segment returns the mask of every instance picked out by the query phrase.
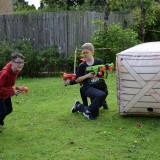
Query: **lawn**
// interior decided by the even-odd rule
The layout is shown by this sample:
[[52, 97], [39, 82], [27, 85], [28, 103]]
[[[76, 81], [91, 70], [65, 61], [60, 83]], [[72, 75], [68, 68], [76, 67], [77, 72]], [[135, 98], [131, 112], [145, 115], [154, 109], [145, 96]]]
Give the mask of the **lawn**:
[[[81, 113], [75, 114], [70, 112], [75, 100], [81, 101], [79, 91], [79, 85], [69, 86], [65, 87], [63, 84], [63, 80], [59, 77], [41, 78], [34, 78], [26, 79], [20, 78], [16, 81], [16, 85], [24, 85], [29, 88], [29, 92], [30, 93], [12, 97], [14, 111], [5, 120], [5, 125], [2, 133], [0, 133], [0, 160], [69, 160], [159, 160], [159, 142], [160, 122], [159, 118], [143, 117], [124, 117], [119, 115], [118, 111], [116, 91], [116, 74], [113, 73], [106, 81], [109, 89], [109, 96], [106, 98], [111, 109], [107, 110], [100, 108], [100, 116], [95, 120], [90, 121], [84, 117]], [[143, 127], [136, 126], [136, 122], [143, 124]]]

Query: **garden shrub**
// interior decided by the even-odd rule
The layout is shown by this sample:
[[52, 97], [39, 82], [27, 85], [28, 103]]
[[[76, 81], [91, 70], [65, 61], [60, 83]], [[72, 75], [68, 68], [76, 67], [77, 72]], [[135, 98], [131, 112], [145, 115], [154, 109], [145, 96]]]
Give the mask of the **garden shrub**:
[[152, 22], [151, 20], [149, 21], [150, 22], [146, 21], [145, 30], [145, 42], [158, 41], [160, 40], [160, 4], [158, 4], [157, 7], [153, 8], [155, 9], [154, 13], [155, 17], [154, 18], [154, 22], [152, 17], [151, 16]]
[[11, 57], [12, 50], [9, 43], [8, 43], [4, 41], [0, 41], [0, 70], [3, 68], [6, 63], [10, 61]]
[[68, 60], [67, 59], [63, 57], [63, 55], [57, 52], [56, 47], [57, 46], [50, 46], [44, 49], [40, 49], [36, 51], [33, 48], [30, 42], [30, 41], [25, 40], [23, 41], [20, 40], [14, 43], [2, 42], [1, 40], [0, 45], [0, 69], [2, 69], [5, 64], [10, 61], [11, 57], [11, 55], [13, 52], [17, 52], [22, 53], [25, 57], [25, 65], [20, 75], [26, 77], [35, 77], [43, 75], [40, 73], [45, 72], [47, 73], [46, 75], [48, 76], [49, 74], [48, 73], [50, 73], [50, 75], [59, 75], [61, 71], [67, 70], [66, 69], [68, 64]]
[[[137, 44], [141, 42], [138, 39], [138, 34], [132, 30], [130, 29], [123, 29], [121, 28], [119, 23], [110, 25], [107, 29], [107, 32], [106, 29], [104, 27], [104, 23], [101, 21], [96, 21], [94, 22], [100, 25], [100, 28], [94, 32], [91, 38], [91, 41], [95, 47], [95, 49], [98, 48], [103, 48], [95, 51], [95, 57], [101, 58], [104, 62], [109, 63], [113, 62], [115, 63], [116, 58], [116, 54]], [[104, 47], [106, 49], [103, 49]]]
[[37, 60], [36, 64], [39, 69], [40, 67], [40, 71], [38, 72], [55, 72], [53, 73], [64, 71], [67, 67], [67, 63], [68, 63], [66, 58], [61, 54], [57, 52], [57, 50], [56, 46], [51, 46], [49, 47], [47, 48], [49, 49], [43, 49], [36, 51], [36, 60]]

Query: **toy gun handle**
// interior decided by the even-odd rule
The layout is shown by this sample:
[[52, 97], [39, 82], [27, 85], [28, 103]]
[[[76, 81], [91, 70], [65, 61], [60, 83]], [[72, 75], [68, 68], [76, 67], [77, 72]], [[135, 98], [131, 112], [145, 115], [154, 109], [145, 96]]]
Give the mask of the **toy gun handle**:
[[102, 66], [104, 67], [99, 68], [98, 75], [102, 78], [107, 78], [106, 67], [107, 66]]
[[92, 72], [94, 73], [94, 78], [99, 77], [103, 78], [107, 77], [106, 72], [106, 66], [102, 64], [101, 65], [97, 65], [89, 67], [86, 68], [87, 73]]
[[112, 71], [114, 68], [114, 64], [112, 63], [108, 64], [106, 64], [102, 67], [100, 68], [98, 73], [100, 77], [105, 78], [109, 77], [108, 76], [108, 74], [107, 70], [108, 70]]

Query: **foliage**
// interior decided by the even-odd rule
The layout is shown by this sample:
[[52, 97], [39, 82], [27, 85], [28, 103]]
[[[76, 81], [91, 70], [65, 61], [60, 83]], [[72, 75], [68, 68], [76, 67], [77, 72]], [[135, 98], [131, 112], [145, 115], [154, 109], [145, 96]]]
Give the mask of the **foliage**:
[[87, 5], [87, 2], [90, 4], [88, 5], [89, 7], [89, 11], [103, 12], [104, 12], [104, 7], [106, 4], [106, 0], [91, 0], [87, 1], [83, 4], [84, 6]]
[[51, 46], [46, 49], [48, 50], [44, 49], [43, 49], [36, 51], [36, 55], [35, 60], [36, 58], [36, 64], [38, 68], [41, 68], [41, 72], [60, 72], [60, 71], [65, 69], [67, 65], [67, 61], [66, 58], [59, 53], [58, 54], [56, 46]]
[[[160, 131], [159, 118], [143, 117], [127, 117], [119, 116], [118, 111], [116, 91], [116, 76], [115, 72], [106, 80], [109, 90], [109, 94], [107, 99], [110, 109], [108, 110], [104, 110], [100, 107], [100, 115], [96, 120], [90, 121], [84, 117], [82, 113], [75, 114], [69, 113], [75, 100], [79, 100], [81, 102], [79, 91], [79, 85], [63, 87], [63, 79], [59, 77], [19, 79], [16, 81], [16, 85], [23, 85], [29, 88], [29, 94], [20, 94], [17, 96], [12, 97], [12, 99], [14, 110], [5, 120], [5, 125], [2, 133], [0, 133], [0, 160], [7, 160], [53, 160], [113, 160], [159, 160], [159, 143], [160, 135], [158, 134]], [[143, 124], [143, 127], [136, 126], [136, 122]]]
[[10, 58], [10, 56], [12, 52], [12, 50], [9, 43], [8, 43], [4, 41], [0, 41], [0, 71], [6, 63], [6, 62], [10, 61], [11, 56]]
[[[155, 3], [154, 7], [150, 8], [149, 12], [146, 14], [145, 25], [145, 42], [152, 41], [158, 41], [160, 38], [160, 33], [159, 35], [160, 29], [160, 23], [159, 25], [160, 19], [160, 5], [159, 3]], [[139, 16], [140, 14], [138, 10], [137, 9], [134, 13], [133, 11], [134, 18], [133, 25], [134, 29], [138, 34], [139, 32], [140, 24], [140, 20]]]
[[25, 11], [23, 10], [27, 11], [36, 10], [35, 6], [33, 5], [31, 5], [31, 6], [27, 4], [29, 3], [24, 0], [15, 0], [13, 4], [14, 8], [14, 11]]
[[42, 0], [43, 5], [44, 6], [40, 8], [43, 10], [51, 11], [49, 10], [51, 10], [55, 12], [56, 11], [67, 11], [65, 10], [70, 11], [96, 11], [103, 12], [104, 10], [104, 8], [105, 0], [62, 0], [64, 1], [60, 0]]
[[155, 3], [155, 0], [133, 0], [135, 1], [131, 0], [123, 0], [125, 1], [121, 2], [117, 5], [117, 3], [116, 1], [115, 3], [116, 5], [113, 5], [112, 8], [113, 6], [112, 10], [114, 10], [115, 6], [121, 11], [122, 10], [126, 11], [131, 12], [136, 9], [139, 9], [140, 11], [140, 16], [139, 14], [140, 20], [140, 24], [138, 34], [139, 32], [139, 38], [140, 38], [142, 42], [144, 42], [145, 30], [144, 32], [146, 15], [150, 11], [150, 7], [151, 9]]
[[22, 41], [19, 40], [18, 42], [8, 44], [10, 43], [6, 42], [0, 42], [0, 64], [1, 70], [5, 64], [9, 61], [10, 61], [10, 57], [13, 52], [18, 52], [22, 53], [25, 57], [25, 65], [22, 71], [21, 70], [21, 75], [27, 77], [33, 77], [40, 76], [42, 72], [46, 72], [47, 75], [49, 75], [47, 73], [51, 73], [53, 74], [57, 72], [64, 71], [67, 67], [68, 62], [66, 58], [64, 58], [61, 54], [57, 52], [56, 46], [50, 46], [44, 49], [40, 49], [36, 51], [35, 52], [30, 42], [26, 40]]
[[150, 9], [150, 7], [156, 2], [153, 0], [133, 0], [135, 1], [131, 0], [118, 0], [114, 1], [112, 0], [108, 0], [109, 2], [110, 7], [111, 11], [116, 12], [116, 11], [125, 13], [127, 12], [131, 12], [135, 9], [138, 8], [140, 9], [145, 8], [146, 10]]
[[50, 8], [60, 8], [64, 10], [70, 10], [70, 7], [73, 7], [71, 6], [75, 7], [79, 5], [82, 5], [84, 2], [84, 0], [62, 0], [64, 1], [58, 0], [42, 0], [42, 2]]
[[[97, 50], [95, 56], [99, 57], [99, 58], [103, 59], [104, 62], [110, 62], [108, 63], [115, 62], [116, 54], [139, 43], [141, 42], [138, 39], [138, 34], [132, 30], [130, 29], [125, 29], [123, 30], [120, 26], [120, 24], [113, 24], [109, 26], [107, 32], [106, 31], [104, 28], [103, 22], [101, 21], [96, 21], [93, 23], [96, 23], [100, 25], [101, 26], [100, 29], [96, 30], [93, 34], [91, 38], [91, 42], [94, 44], [95, 48], [102, 48], [102, 50]], [[104, 51], [103, 48], [106, 48]]]
[[145, 41], [159, 41], [160, 39], [160, 4], [159, 7], [155, 12], [155, 18], [156, 16], [155, 24], [154, 22], [151, 26], [151, 24], [147, 24], [146, 27]]

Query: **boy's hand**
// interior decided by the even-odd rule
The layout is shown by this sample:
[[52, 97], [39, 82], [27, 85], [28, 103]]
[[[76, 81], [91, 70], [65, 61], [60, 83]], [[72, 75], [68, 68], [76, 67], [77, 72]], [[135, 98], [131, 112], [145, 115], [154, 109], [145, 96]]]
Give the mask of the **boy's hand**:
[[112, 70], [107, 70], [107, 73], [110, 73], [108, 74], [112, 73]]
[[90, 73], [86, 74], [86, 78], [93, 78], [94, 76], [94, 72], [88, 72]]
[[19, 90], [14, 90], [16, 96], [20, 93], [22, 92]]
[[70, 81], [68, 80], [64, 80], [64, 84], [65, 86], [70, 85]]

